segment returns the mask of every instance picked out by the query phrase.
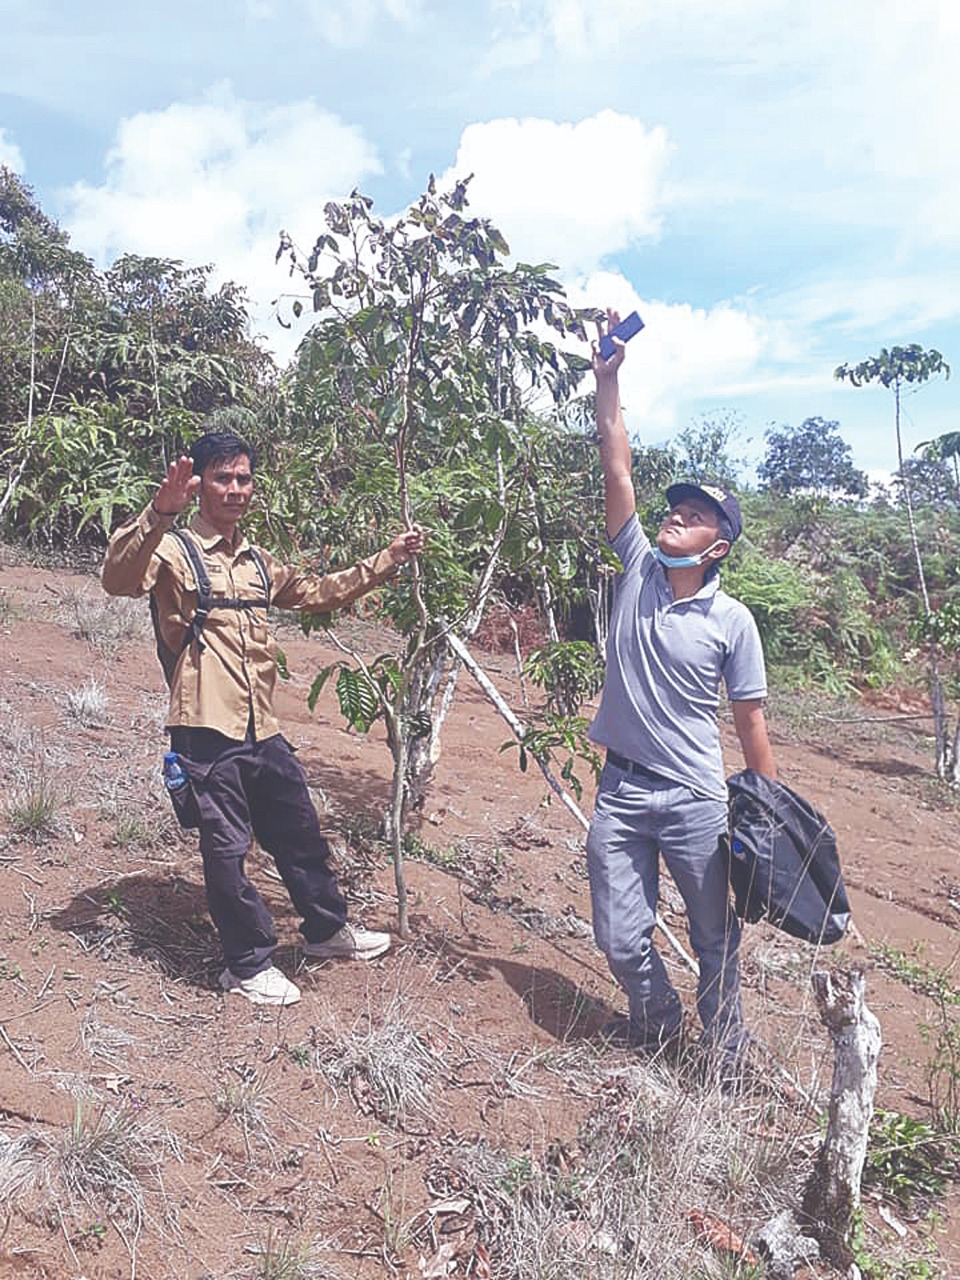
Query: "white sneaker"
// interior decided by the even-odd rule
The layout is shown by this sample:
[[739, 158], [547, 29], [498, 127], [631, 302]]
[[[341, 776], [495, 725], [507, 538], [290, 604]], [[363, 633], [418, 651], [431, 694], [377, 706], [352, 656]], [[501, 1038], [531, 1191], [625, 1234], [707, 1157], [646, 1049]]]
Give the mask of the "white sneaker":
[[303, 948], [305, 958], [309, 960], [321, 960], [339, 958], [371, 960], [383, 955], [391, 946], [391, 936], [387, 933], [368, 930], [359, 925], [346, 924], [330, 938], [320, 942], [305, 942]]
[[297, 1003], [301, 998], [301, 991], [278, 968], [272, 966], [248, 978], [239, 978], [226, 968], [220, 976], [220, 985], [226, 992], [243, 996], [254, 1004], [275, 1005], [285, 1006]]

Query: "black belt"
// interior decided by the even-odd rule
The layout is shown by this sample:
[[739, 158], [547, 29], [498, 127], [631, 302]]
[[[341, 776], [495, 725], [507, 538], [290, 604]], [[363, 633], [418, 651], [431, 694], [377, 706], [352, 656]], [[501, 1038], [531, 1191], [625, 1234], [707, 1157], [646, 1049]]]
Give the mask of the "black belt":
[[635, 776], [659, 782], [671, 781], [662, 775], [607, 748], [606, 753], [606, 760], [616, 767]]

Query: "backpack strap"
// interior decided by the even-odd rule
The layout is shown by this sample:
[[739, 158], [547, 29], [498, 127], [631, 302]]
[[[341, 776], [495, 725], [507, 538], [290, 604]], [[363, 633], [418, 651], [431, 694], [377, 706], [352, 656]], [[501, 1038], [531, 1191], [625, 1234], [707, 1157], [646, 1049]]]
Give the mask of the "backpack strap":
[[199, 652], [203, 651], [202, 631], [213, 603], [211, 584], [199, 549], [194, 541], [184, 530], [175, 529], [170, 532], [182, 547], [192, 570], [198, 597], [197, 608], [187, 628], [180, 652], [184, 651], [196, 640]]
[[258, 572], [264, 592], [265, 598], [264, 608], [269, 608], [271, 601], [271, 595], [272, 585], [265, 561], [259, 549], [251, 544], [249, 548], [250, 553]]

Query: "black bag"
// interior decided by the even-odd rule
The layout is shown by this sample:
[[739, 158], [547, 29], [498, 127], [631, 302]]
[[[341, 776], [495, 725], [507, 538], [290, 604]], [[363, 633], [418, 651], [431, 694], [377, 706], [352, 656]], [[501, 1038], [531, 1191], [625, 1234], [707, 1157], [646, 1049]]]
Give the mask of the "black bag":
[[841, 873], [835, 833], [821, 812], [785, 785], [748, 768], [728, 779], [730, 832], [730, 877], [738, 917], [749, 922], [765, 919], [789, 935], [816, 943], [834, 943], [842, 937], [850, 920], [850, 909]]

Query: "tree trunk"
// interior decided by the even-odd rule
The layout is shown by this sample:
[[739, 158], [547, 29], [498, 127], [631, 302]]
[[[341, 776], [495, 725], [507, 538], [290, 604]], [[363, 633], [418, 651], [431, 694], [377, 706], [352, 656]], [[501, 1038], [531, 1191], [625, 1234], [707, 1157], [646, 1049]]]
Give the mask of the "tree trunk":
[[877, 1081], [877, 1061], [881, 1043], [880, 1023], [865, 1004], [865, 977], [861, 970], [844, 971], [815, 971], [811, 979], [820, 1016], [833, 1041], [834, 1063], [827, 1131], [803, 1197], [803, 1211], [820, 1244], [823, 1257], [836, 1267], [847, 1268], [853, 1260], [851, 1237], [860, 1200], [860, 1184]]
[[394, 766], [391, 791], [391, 803], [388, 825], [388, 834], [393, 860], [398, 912], [398, 933], [401, 938], [408, 938], [409, 926], [403, 848], [403, 816], [409, 730], [402, 717], [397, 727], [394, 748]]

